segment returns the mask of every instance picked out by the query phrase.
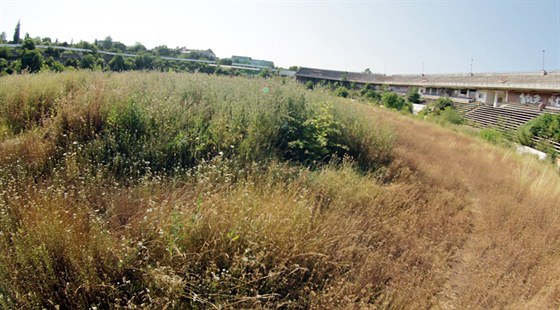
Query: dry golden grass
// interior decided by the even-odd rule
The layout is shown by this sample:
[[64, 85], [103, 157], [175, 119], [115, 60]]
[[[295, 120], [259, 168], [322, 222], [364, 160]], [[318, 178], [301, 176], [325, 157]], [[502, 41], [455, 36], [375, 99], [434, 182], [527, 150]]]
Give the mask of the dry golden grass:
[[[560, 304], [560, 179], [553, 167], [468, 136], [383, 109], [337, 100], [325, 94], [307, 93], [296, 84], [273, 82], [275, 96], [253, 95], [260, 90], [261, 80], [218, 78], [194, 75], [78, 73], [52, 77], [62, 96], [45, 85], [34, 91], [32, 85], [46, 78], [24, 76], [3, 82], [26, 86], [31, 93], [53, 99], [52, 111], [27, 118], [14, 104], [3, 108], [1, 120], [20, 125], [0, 137], [0, 286], [0, 308], [275, 308], [366, 308], [447, 309], [558, 308]], [[161, 127], [162, 136], [178, 128], [187, 132], [188, 124], [210, 122], [221, 147], [267, 147], [265, 131], [273, 129], [274, 113], [266, 108], [302, 96], [313, 104], [332, 99], [336, 117], [343, 125], [353, 156], [311, 169], [276, 158], [253, 162], [250, 156], [263, 150], [245, 149], [241, 160], [223, 148], [172, 175], [146, 171], [133, 181], [120, 179], [96, 162], [84, 160], [83, 149], [97, 147], [114, 106], [123, 107], [130, 98], [141, 103], [142, 111]], [[230, 121], [242, 123], [245, 108], [252, 113], [249, 132], [241, 131], [252, 143], [243, 142]], [[1, 95], [13, 104], [22, 96], [8, 86]], [[193, 109], [191, 114], [180, 113], [185, 108]], [[219, 110], [210, 117], [206, 110]], [[249, 103], [228, 105], [246, 99]], [[11, 110], [19, 117], [8, 118]]]
[[[552, 166], [541, 163], [533, 158], [520, 156], [514, 153], [436, 126], [396, 115], [387, 115], [383, 118], [392, 123], [399, 137], [394, 156], [403, 161], [403, 165], [412, 169], [425, 177], [424, 186], [440, 190], [444, 189], [454, 194], [460, 193], [468, 211], [471, 215], [469, 223], [471, 227], [464, 236], [465, 242], [461, 245], [445, 275], [447, 279], [444, 290], [440, 292], [442, 308], [557, 308], [560, 304], [559, 266], [560, 230], [558, 223], [560, 219], [560, 178]], [[388, 114], [382, 110], [374, 113]]]

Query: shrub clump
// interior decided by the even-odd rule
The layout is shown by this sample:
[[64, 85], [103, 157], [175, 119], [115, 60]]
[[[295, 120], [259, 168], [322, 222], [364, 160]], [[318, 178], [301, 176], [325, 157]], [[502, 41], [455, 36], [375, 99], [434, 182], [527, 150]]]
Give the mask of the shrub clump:
[[347, 88], [343, 86], [339, 86], [336, 90], [335, 92], [338, 97], [340, 97], [347, 98], [349, 95], [348, 89]]
[[382, 95], [381, 99], [381, 103], [386, 107], [400, 111], [409, 112], [407, 113], [412, 113], [412, 104], [401, 97], [397, 94], [393, 92], [387, 92]]
[[366, 84], [360, 91], [360, 96], [371, 102], [378, 103], [381, 99], [381, 95], [377, 92], [376, 92], [374, 87], [370, 84]]
[[412, 87], [407, 93], [407, 100], [412, 103], [418, 103], [421, 101], [421, 97], [419, 93], [418, 92], [418, 88], [416, 87]]
[[498, 145], [509, 145], [510, 143], [508, 138], [506, 137], [504, 133], [495, 128], [484, 128], [479, 131], [479, 136], [483, 139], [493, 144]]
[[[533, 147], [548, 154], [549, 158], [553, 160], [557, 157], [557, 153], [551, 141], [560, 142], [560, 114], [551, 114], [545, 113], [521, 126], [517, 131], [516, 137], [518, 142], [523, 145]], [[537, 143], [535, 143], [535, 139], [541, 140]]]
[[440, 112], [439, 116], [441, 121], [445, 123], [448, 123], [458, 125], [464, 123], [464, 119], [454, 107], [449, 106], [444, 109], [444, 110]]
[[421, 117], [433, 117], [435, 121], [444, 124], [454, 124], [456, 125], [463, 124], [465, 121], [462, 115], [458, 112], [453, 104], [452, 100], [446, 97], [442, 97], [426, 105], [424, 109], [420, 111], [418, 115]]

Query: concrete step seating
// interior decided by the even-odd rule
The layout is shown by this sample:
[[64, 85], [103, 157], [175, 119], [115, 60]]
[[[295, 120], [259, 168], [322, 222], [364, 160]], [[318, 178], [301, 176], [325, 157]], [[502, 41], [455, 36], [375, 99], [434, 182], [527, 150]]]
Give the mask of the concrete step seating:
[[537, 111], [505, 108], [500, 107], [496, 108], [488, 106], [481, 106], [466, 113], [465, 118], [477, 127], [495, 127], [498, 129], [505, 131], [513, 131], [530, 120], [537, 117], [544, 112]]
[[453, 104], [456, 110], [463, 116], [469, 112], [480, 106], [480, 104], [474, 103], [455, 103]]
[[547, 106], [544, 107], [544, 110], [540, 111], [538, 107], [538, 105], [529, 105], [515, 104], [510, 103], [500, 106], [501, 108], [512, 109], [516, 110], [527, 111], [527, 110], [541, 112], [553, 114], [560, 114], [560, 108], [553, 107]]
[[539, 107], [538, 105], [534, 104], [521, 104], [507, 103], [509, 104], [504, 104], [499, 107], [501, 108], [513, 110], [522, 111], [527, 111], [540, 112]]
[[552, 107], [545, 107], [544, 111], [545, 113], [556, 114], [560, 114], [560, 108]]
[[[548, 140], [549, 143], [553, 146], [557, 153], [558, 154], [560, 154], [560, 142], [559, 142]], [[538, 137], [533, 137], [532, 140], [535, 144], [535, 145], [539, 144], [542, 140], [546, 140]]]
[[[511, 105], [506, 107], [500, 107], [496, 108], [488, 106], [480, 106], [466, 113], [465, 118], [473, 125], [477, 127], [484, 128], [493, 127], [509, 135], [514, 133], [520, 126], [546, 112], [530, 109], [525, 109], [517, 107], [512, 107]], [[560, 153], [560, 143], [555, 141], [549, 141], [554, 147], [557, 152]], [[541, 139], [536, 137], [532, 139], [537, 144]]]

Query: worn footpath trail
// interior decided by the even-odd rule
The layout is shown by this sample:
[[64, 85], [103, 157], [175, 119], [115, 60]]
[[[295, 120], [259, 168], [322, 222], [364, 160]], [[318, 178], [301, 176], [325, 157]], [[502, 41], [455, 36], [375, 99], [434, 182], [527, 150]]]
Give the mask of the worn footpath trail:
[[560, 178], [553, 169], [530, 158], [522, 158], [513, 152], [496, 147], [478, 139], [426, 122], [422, 122], [387, 111], [376, 109], [373, 113], [388, 114], [382, 118], [394, 128], [398, 136], [395, 157], [404, 166], [421, 175], [425, 186], [448, 192], [463, 198], [466, 203], [465, 212], [468, 219], [462, 223], [463, 228], [457, 230], [459, 242], [450, 250], [447, 259], [447, 268], [443, 273], [434, 304], [438, 307], [446, 309], [485, 308], [559, 308], [560, 301], [560, 230], [557, 224], [560, 220]]

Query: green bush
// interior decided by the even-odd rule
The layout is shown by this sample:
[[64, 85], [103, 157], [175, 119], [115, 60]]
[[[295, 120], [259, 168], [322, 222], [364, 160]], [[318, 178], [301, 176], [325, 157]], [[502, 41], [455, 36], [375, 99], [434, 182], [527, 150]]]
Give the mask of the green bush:
[[[517, 130], [516, 135], [517, 140], [520, 144], [536, 148], [548, 154], [549, 158], [555, 159], [557, 155], [553, 146], [550, 141], [560, 142], [560, 115], [556, 114], [550, 114], [546, 113], [526, 123]], [[543, 140], [536, 144], [533, 141], [534, 136]]]
[[[426, 106], [418, 115], [421, 117], [431, 116], [435, 116], [437, 120], [442, 122], [447, 123], [459, 124], [464, 122], [464, 120], [456, 110], [452, 102], [449, 98], [445, 97], [441, 97], [435, 101], [428, 104]], [[442, 115], [443, 113], [443, 117], [439, 117]]]
[[382, 104], [387, 107], [390, 108], [400, 111], [402, 111], [412, 113], [412, 104], [411, 104], [407, 102], [401, 97], [397, 94], [393, 92], [387, 92], [382, 95], [381, 100]]
[[336, 90], [336, 95], [340, 97], [347, 98], [349, 94], [348, 90], [347, 88], [343, 86], [339, 86]]
[[447, 106], [444, 110], [440, 112], [440, 118], [443, 122], [458, 125], [463, 123], [464, 119], [459, 113], [456, 109], [450, 106]]
[[81, 58], [80, 63], [80, 68], [85, 69], [93, 69], [95, 68], [97, 59], [93, 55], [89, 54], [86, 55]]
[[545, 113], [534, 119], [530, 121], [522, 127], [530, 132], [534, 136], [539, 137], [545, 139], [551, 139], [556, 141], [560, 141], [560, 114], [551, 114]]
[[498, 145], [509, 145], [510, 143], [508, 138], [500, 131], [494, 128], [484, 128], [479, 131], [479, 136], [483, 139], [493, 144]]
[[447, 107], [451, 107], [454, 108], [453, 102], [450, 98], [446, 97], [442, 97], [433, 102], [434, 111], [442, 111], [446, 109]]
[[407, 94], [407, 100], [412, 103], [419, 103], [421, 98], [420, 94], [418, 92], [418, 88], [416, 87], [414, 87], [410, 89]]
[[319, 110], [315, 111], [309, 111], [305, 106], [303, 101], [290, 101], [288, 104], [288, 117], [281, 128], [280, 135], [280, 148], [285, 150], [283, 157], [286, 159], [301, 162], [308, 165], [327, 162], [334, 156], [341, 156], [348, 148], [344, 145], [340, 144], [341, 138], [341, 130], [342, 126], [340, 122], [336, 121], [331, 111], [331, 106], [325, 103], [321, 105]]
[[9, 66], [9, 64], [7, 60], [3, 58], [0, 58], [0, 72], [3, 72], [7, 70]]
[[536, 145], [536, 149], [537, 149], [547, 154], [547, 158], [551, 163], [555, 163], [558, 155], [555, 149], [553, 144], [546, 140], [540, 140]]
[[32, 73], [38, 72], [41, 68], [43, 64], [43, 57], [39, 51], [34, 49], [32, 50], [23, 50], [22, 54], [21, 55], [21, 69], [29, 72]]
[[118, 72], [123, 71], [127, 69], [126, 66], [124, 59], [121, 55], [115, 55], [109, 62], [108, 64], [111, 70], [112, 71], [116, 71]]
[[361, 97], [373, 102], [379, 102], [381, 99], [381, 95], [377, 92], [375, 90], [374, 86], [368, 83], [360, 90], [360, 95]]
[[312, 90], [310, 89], [314, 89], [314, 85], [313, 81], [307, 81], [305, 84], [306, 88]]
[[516, 139], [520, 144], [531, 147], [534, 145], [532, 138], [533, 138], [533, 135], [530, 129], [530, 128], [531, 127], [526, 125], [524, 126], [519, 127], [516, 133]]

